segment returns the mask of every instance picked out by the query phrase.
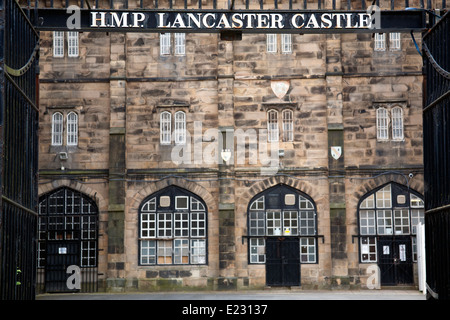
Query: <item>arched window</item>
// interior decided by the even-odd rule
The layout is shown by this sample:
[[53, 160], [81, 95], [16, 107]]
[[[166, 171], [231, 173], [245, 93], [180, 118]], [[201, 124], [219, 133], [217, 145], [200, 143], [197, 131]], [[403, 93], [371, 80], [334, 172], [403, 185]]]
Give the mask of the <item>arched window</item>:
[[402, 140], [404, 139], [403, 120], [403, 109], [400, 107], [395, 107], [391, 109], [392, 117], [392, 139], [395, 140]]
[[248, 209], [249, 263], [265, 263], [266, 257], [265, 245], [267, 237], [296, 237], [299, 241], [300, 250], [299, 254], [301, 263], [313, 263], [317, 262], [316, 236], [317, 234], [317, 214], [314, 202], [306, 195], [290, 187], [283, 185], [278, 185], [267, 190], [254, 197], [250, 203]]
[[52, 119], [52, 145], [62, 145], [63, 135], [63, 117], [62, 113], [58, 112], [57, 112], [53, 114]]
[[205, 204], [202, 199], [190, 192], [178, 187], [172, 186], [164, 189], [148, 197], [141, 205], [139, 211], [139, 265], [148, 265], [189, 264], [207, 264], [207, 209]]
[[417, 250], [415, 242], [417, 225], [424, 220], [424, 203], [421, 195], [411, 190], [404, 186], [394, 183], [390, 183], [370, 192], [362, 198], [358, 207], [359, 216], [360, 258], [360, 262], [377, 262], [380, 255], [388, 255], [387, 246], [385, 245], [385, 252], [381, 251], [384, 248], [380, 244], [383, 239], [412, 239], [408, 252], [412, 252], [412, 260], [416, 261]]
[[267, 122], [268, 128], [268, 141], [270, 142], [274, 142], [279, 141], [279, 137], [278, 118], [278, 111], [272, 109], [268, 111], [268, 118]]
[[160, 114], [160, 143], [163, 144], [170, 144], [171, 142], [171, 113], [167, 111], [165, 111]]
[[78, 143], [78, 115], [74, 112], [70, 112], [67, 116], [67, 145], [77, 145]]
[[377, 134], [377, 139], [382, 140], [386, 140], [389, 138], [388, 133], [389, 122], [388, 111], [384, 108], [381, 107], [376, 110], [376, 114]]
[[286, 109], [282, 111], [282, 118], [283, 124], [282, 122], [283, 128], [283, 141], [293, 141], [293, 111], [289, 109]]
[[175, 143], [178, 144], [185, 144], [186, 140], [186, 116], [185, 112], [181, 111], [179, 111], [175, 113], [175, 129], [174, 133], [175, 137]]

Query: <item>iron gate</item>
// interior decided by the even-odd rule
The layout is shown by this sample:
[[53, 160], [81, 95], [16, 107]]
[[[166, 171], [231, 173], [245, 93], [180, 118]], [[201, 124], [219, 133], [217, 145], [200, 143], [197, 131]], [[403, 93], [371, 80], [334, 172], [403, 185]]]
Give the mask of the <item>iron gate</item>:
[[38, 170], [37, 147], [38, 113], [37, 84], [39, 36], [28, 16], [20, 7], [17, 1], [7, 0], [0, 0], [0, 154], [1, 183], [0, 244], [0, 300], [9, 299], [34, 299], [35, 293], [36, 268], [35, 264], [36, 250], [36, 230], [37, 216], [36, 212], [37, 196], [37, 174]]
[[439, 299], [450, 299], [450, 183], [450, 80], [450, 16], [448, 11], [431, 29], [423, 38], [424, 70], [426, 75], [425, 84], [423, 119], [424, 134], [423, 138], [424, 144], [425, 201], [426, 206], [425, 217], [426, 269], [427, 287], [432, 296]]
[[94, 201], [85, 195], [69, 188], [63, 187], [52, 192], [41, 196], [39, 200], [38, 252], [38, 266], [37, 293], [52, 292], [96, 292], [98, 288], [98, 208]]

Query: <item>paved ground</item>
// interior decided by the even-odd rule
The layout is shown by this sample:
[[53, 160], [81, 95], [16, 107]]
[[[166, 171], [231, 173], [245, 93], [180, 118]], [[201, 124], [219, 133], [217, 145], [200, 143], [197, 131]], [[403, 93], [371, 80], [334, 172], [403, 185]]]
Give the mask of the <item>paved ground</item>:
[[165, 300], [194, 300], [198, 301], [207, 300], [281, 300], [285, 301], [294, 300], [426, 300], [425, 295], [417, 290], [352, 290], [340, 291], [316, 290], [312, 291], [304, 290], [263, 290], [261, 291], [239, 291], [225, 292], [221, 291], [207, 292], [169, 292], [147, 293], [106, 293], [84, 294], [52, 294], [38, 295], [36, 300], [154, 300], [158, 301]]

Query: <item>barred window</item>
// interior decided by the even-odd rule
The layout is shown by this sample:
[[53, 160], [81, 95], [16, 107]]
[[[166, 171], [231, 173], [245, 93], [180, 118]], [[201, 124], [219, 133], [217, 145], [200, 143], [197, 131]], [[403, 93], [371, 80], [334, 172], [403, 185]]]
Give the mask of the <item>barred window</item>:
[[283, 141], [293, 141], [293, 111], [288, 109], [284, 110], [283, 110], [282, 114], [283, 128]]
[[401, 49], [401, 34], [397, 32], [393, 33], [390, 33], [389, 36], [389, 41], [390, 41], [389, 45], [389, 49], [392, 51]]
[[172, 41], [172, 33], [160, 33], [160, 55], [165, 56], [173, 54], [179, 56], [184, 56], [186, 52], [185, 43], [186, 45], [185, 33], [174, 33]]
[[172, 113], [165, 111], [160, 114], [160, 143], [163, 144], [170, 144], [171, 142], [171, 114]]
[[54, 31], [53, 34], [53, 57], [64, 57], [64, 32], [60, 31]]
[[386, 47], [385, 42], [385, 34], [383, 33], [375, 33], [374, 36], [374, 50], [377, 51], [385, 51]]
[[62, 145], [63, 138], [63, 116], [61, 113], [57, 112], [53, 114], [52, 119], [52, 145]]
[[382, 140], [387, 140], [388, 138], [388, 134], [389, 120], [388, 113], [386, 109], [381, 107], [377, 109], [376, 113], [377, 133], [377, 139]]
[[175, 113], [175, 133], [174, 131], [175, 137], [175, 143], [178, 144], [185, 144], [186, 142], [186, 115], [183, 111], [179, 111]]
[[268, 34], [266, 35], [267, 39], [267, 52], [270, 53], [276, 53], [277, 51], [277, 35], [275, 34]]
[[392, 119], [392, 139], [395, 140], [402, 140], [404, 139], [403, 120], [403, 111], [401, 107], [395, 107], [391, 109]]
[[74, 112], [70, 112], [67, 116], [67, 145], [77, 145], [78, 143], [78, 115]]
[[268, 141], [270, 142], [274, 142], [279, 141], [279, 137], [278, 118], [278, 112], [275, 110], [269, 110], [268, 113], [268, 119], [267, 123], [268, 127]]
[[77, 32], [67, 32], [68, 44], [68, 57], [78, 57], [79, 55], [79, 33]]
[[171, 34], [169, 33], [161, 33], [160, 36], [160, 54], [163, 55], [170, 55], [171, 51]]
[[281, 34], [281, 48], [282, 53], [292, 53], [292, 35], [290, 34]]
[[175, 48], [175, 55], [185, 55], [185, 33], [176, 33], [174, 34]]

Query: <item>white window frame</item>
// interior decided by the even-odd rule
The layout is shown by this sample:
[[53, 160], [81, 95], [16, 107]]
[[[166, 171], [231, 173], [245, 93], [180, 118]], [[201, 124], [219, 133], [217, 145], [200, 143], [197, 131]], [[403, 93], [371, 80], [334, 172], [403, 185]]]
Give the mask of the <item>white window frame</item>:
[[[269, 236], [281, 236], [282, 234], [282, 218], [281, 211], [272, 210], [268, 210], [266, 213], [266, 235]], [[274, 231], [279, 228], [280, 233], [278, 234]]]
[[402, 140], [404, 139], [404, 135], [403, 114], [403, 110], [401, 107], [397, 106], [393, 108], [392, 108], [391, 112], [392, 122], [392, 139], [395, 140]]
[[379, 208], [390, 208], [393, 206], [392, 205], [392, 204], [391, 183], [376, 192], [376, 207]]
[[174, 44], [175, 52], [174, 54], [178, 56], [184, 56], [185, 54], [185, 42], [186, 44], [185, 37], [185, 33], [174, 33]]
[[79, 34], [78, 32], [70, 31], [68, 33], [67, 31], [68, 50], [68, 57], [78, 57], [79, 55]]
[[160, 113], [160, 143], [164, 145], [167, 145], [171, 143], [171, 120], [172, 116], [170, 112], [166, 111], [164, 111]]
[[360, 230], [360, 234], [363, 235], [376, 235], [377, 230], [376, 229], [376, 219], [375, 210], [360, 210], [359, 222]]
[[177, 237], [188, 237], [189, 235], [189, 213], [187, 212], [175, 212], [174, 215], [174, 236]]
[[171, 53], [171, 33], [160, 33], [160, 55], [170, 55]]
[[285, 141], [289, 142], [293, 141], [293, 111], [289, 109], [286, 109], [282, 111], [282, 116], [283, 136], [283, 141]]
[[152, 265], [156, 264], [157, 257], [156, 246], [157, 241], [153, 240], [143, 240], [145, 241], [141, 241], [140, 252], [140, 264], [147, 265]]
[[303, 236], [315, 235], [316, 233], [316, 222], [315, 211], [313, 210], [308, 211], [306, 210], [301, 210], [299, 213], [299, 234]]
[[189, 239], [174, 239], [173, 244], [173, 264], [188, 264], [189, 262]]
[[191, 215], [190, 228], [191, 234], [191, 238], [202, 238], [206, 236], [206, 213], [204, 212], [192, 212]]
[[[206, 264], [207, 219], [207, 215], [204, 204], [192, 196], [187, 196], [183, 195], [177, 196], [170, 196], [173, 207], [169, 208], [163, 208], [157, 207], [157, 196], [153, 197], [142, 204], [140, 211], [140, 229], [139, 233], [140, 251], [139, 263], [142, 265], [177, 264]], [[187, 208], [176, 209], [176, 198], [187, 198]], [[202, 208], [204, 211], [197, 211]], [[192, 203], [197, 203], [193, 207]], [[193, 209], [192, 213], [189, 208]]]
[[264, 196], [262, 196], [255, 200], [254, 200], [250, 206], [250, 210], [264, 210]]
[[186, 113], [183, 111], [177, 111], [175, 114], [174, 118], [175, 124], [174, 136], [175, 140], [175, 144], [182, 145], [186, 143]]
[[164, 238], [171, 238], [173, 235], [173, 214], [170, 212], [158, 212], [157, 215], [157, 236], [159, 239]]
[[249, 235], [252, 236], [264, 236], [266, 231], [265, 221], [266, 219], [265, 213], [262, 211], [250, 211], [249, 214]]
[[275, 142], [279, 141], [279, 137], [278, 116], [278, 111], [274, 109], [270, 109], [267, 113], [267, 120], [268, 140], [270, 142]]
[[292, 34], [281, 34], [281, 49], [282, 53], [287, 54], [292, 53]]
[[266, 37], [266, 49], [268, 53], [276, 53], [277, 51], [277, 35], [275, 34], [267, 34]]
[[299, 216], [298, 211], [289, 210], [285, 210], [284, 212], [283, 210], [283, 227], [282, 234], [287, 235], [298, 235], [299, 233], [299, 226], [298, 222], [299, 220]]
[[385, 41], [386, 37], [384, 33], [375, 33], [374, 36], [374, 50], [377, 51], [385, 51], [386, 49], [386, 43]]
[[301, 263], [316, 263], [317, 256], [316, 249], [316, 239], [314, 238], [300, 238], [300, 259]]
[[394, 209], [393, 212], [394, 227], [394, 231], [396, 235], [406, 235], [410, 234], [410, 214], [408, 209], [404, 208], [400, 209]]
[[377, 221], [377, 234], [380, 235], [393, 235], [394, 230], [393, 219], [393, 215], [392, 210], [385, 210], [381, 209], [376, 211]]
[[66, 142], [68, 146], [74, 146], [78, 145], [78, 117], [77, 113], [73, 112], [69, 112], [67, 116], [67, 129]]
[[56, 58], [64, 57], [64, 32], [62, 31], [54, 31], [53, 34], [53, 57], [58, 57]]
[[392, 51], [397, 51], [401, 49], [401, 33], [397, 32], [392, 32], [394, 33], [389, 33], [389, 50]]
[[204, 239], [191, 239], [191, 264], [206, 264], [206, 240]]
[[384, 141], [389, 139], [389, 116], [388, 111], [385, 107], [381, 107], [376, 110], [376, 119], [377, 139], [380, 140], [384, 140]]
[[[371, 262], [377, 262], [377, 244], [376, 237], [361, 237], [360, 240], [360, 247], [361, 245], [360, 256], [361, 262], [366, 262], [364, 263]], [[363, 247], [363, 246], [367, 246], [368, 252], [364, 252]]]
[[157, 242], [157, 256], [158, 264], [173, 264], [173, 242], [171, 241], [160, 240], [158, 241]]
[[[63, 141], [63, 137], [64, 119], [63, 114], [60, 112], [55, 112], [52, 116], [52, 145], [54, 146], [58, 146], [62, 145]], [[58, 119], [55, 118], [58, 117]]]
[[306, 209], [314, 209], [314, 206], [311, 201], [300, 195], [299, 196], [299, 209], [303, 210]]
[[257, 264], [262, 264], [266, 262], [265, 247], [265, 239], [263, 238], [251, 238], [250, 241], [250, 263]]

